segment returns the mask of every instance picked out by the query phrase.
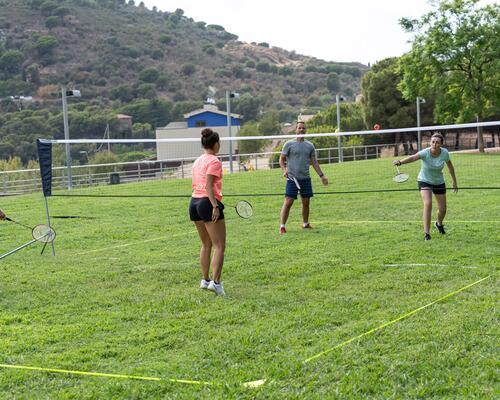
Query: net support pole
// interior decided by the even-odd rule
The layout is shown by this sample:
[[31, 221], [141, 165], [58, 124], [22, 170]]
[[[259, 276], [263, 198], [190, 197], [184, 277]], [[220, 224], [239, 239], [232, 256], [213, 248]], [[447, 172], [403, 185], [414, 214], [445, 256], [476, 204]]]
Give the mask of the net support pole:
[[[64, 134], [65, 140], [69, 140], [69, 133], [68, 114], [67, 105], [66, 88], [64, 85], [61, 89], [62, 99], [63, 116], [64, 130]], [[66, 142], [65, 146], [66, 156], [67, 172], [68, 174], [67, 178], [68, 180], [67, 184], [68, 190], [72, 190], [72, 179], [71, 164], [72, 164], [70, 148], [70, 144]]]
[[337, 130], [339, 134], [337, 137], [338, 141], [338, 162], [342, 162], [343, 160], [342, 147], [342, 138], [340, 135], [340, 95], [336, 93], [336, 101], [337, 121]]
[[[52, 230], [51, 224], [49, 211], [48, 202], [47, 196], [44, 196], [45, 201], [45, 205], [47, 220], [47, 224], [50, 230], [51, 228]], [[55, 256], [55, 251], [54, 240], [52, 240], [51, 243], [52, 256]]]
[[0, 259], [2, 259], [10, 255], [15, 253], [20, 250], [36, 242], [36, 240], [32, 240], [28, 242], [17, 248], [6, 253], [2, 255], [0, 255]]
[[227, 126], [229, 141], [229, 165], [230, 173], [233, 173], [233, 152], [232, 143], [231, 136], [232, 138], [231, 129], [231, 111], [230, 104], [231, 92], [228, 90], [226, 90], [226, 99], [227, 121]]
[[[420, 127], [421, 125], [420, 116], [420, 104], [425, 102], [425, 99], [418, 97], [416, 99], [416, 106], [417, 128], [421, 128]], [[419, 152], [422, 148], [421, 143], [421, 130], [419, 129], [417, 131], [417, 148]]]

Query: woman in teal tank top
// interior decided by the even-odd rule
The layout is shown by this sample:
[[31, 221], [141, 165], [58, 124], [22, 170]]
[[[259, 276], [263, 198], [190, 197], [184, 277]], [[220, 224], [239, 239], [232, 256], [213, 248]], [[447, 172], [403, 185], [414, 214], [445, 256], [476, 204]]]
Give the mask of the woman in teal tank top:
[[424, 240], [430, 240], [430, 226], [432, 207], [432, 193], [434, 193], [438, 208], [437, 219], [434, 225], [440, 234], [445, 234], [443, 222], [447, 210], [446, 195], [446, 189], [443, 171], [444, 165], [446, 164], [452, 178], [452, 185], [455, 194], [458, 190], [454, 167], [450, 159], [447, 149], [443, 148], [444, 139], [441, 134], [437, 133], [431, 136], [431, 143], [429, 148], [422, 150], [415, 154], [400, 160], [396, 160], [392, 163], [397, 166], [404, 164], [413, 162], [420, 159], [422, 161], [421, 168], [418, 178], [418, 186], [423, 203], [423, 216]]

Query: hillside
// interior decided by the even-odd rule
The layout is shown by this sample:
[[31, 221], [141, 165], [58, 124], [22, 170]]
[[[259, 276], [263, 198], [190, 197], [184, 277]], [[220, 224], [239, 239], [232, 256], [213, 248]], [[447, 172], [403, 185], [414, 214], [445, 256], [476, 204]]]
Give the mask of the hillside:
[[[361, 64], [329, 63], [277, 48], [267, 48], [265, 43], [260, 45], [239, 42], [236, 35], [225, 31], [223, 27], [194, 21], [183, 14], [182, 9], [174, 13], [155, 11], [117, 1], [68, 0], [64, 1], [45, 0], [2, 0], [0, 4], [0, 41], [3, 53], [12, 50], [22, 53], [21, 76], [3, 71], [0, 96], [19, 95], [37, 95], [36, 89], [42, 88], [38, 94], [44, 94], [43, 86], [47, 84], [73, 83], [85, 87], [85, 92], [90, 95], [108, 97], [112, 95], [112, 89], [121, 84], [135, 85], [152, 84], [154, 88], [142, 88], [143, 94], [160, 96], [172, 100], [199, 99], [204, 97], [208, 84], [222, 89], [230, 87], [245, 92], [269, 96], [271, 101], [293, 106], [302, 103], [311, 95], [330, 95], [325, 83], [329, 72], [339, 73], [341, 91], [348, 95], [354, 94], [359, 88], [359, 78], [367, 68]], [[35, 85], [21, 84], [30, 80], [28, 71], [32, 71], [38, 65], [40, 83]], [[160, 76], [141, 76], [142, 71], [153, 67]]]
[[[331, 105], [337, 92], [352, 97], [359, 92], [361, 77], [369, 68], [359, 63], [335, 63], [304, 56], [263, 43], [246, 43], [239, 41], [237, 35], [226, 31], [222, 26], [194, 20], [179, 9], [174, 12], [163, 12], [122, 0], [0, 0], [0, 112], [0, 137], [3, 141], [14, 132], [5, 128], [16, 116], [4, 114], [15, 113], [27, 108], [48, 110], [52, 113], [60, 112], [59, 87], [63, 85], [80, 89], [83, 95], [80, 111], [90, 104], [100, 110], [119, 111], [132, 114], [135, 122], [148, 123], [153, 126], [165, 124], [197, 106], [208, 96], [208, 86], [218, 88], [215, 98], [220, 108], [225, 108], [224, 91], [230, 89], [242, 94], [241, 101], [235, 102], [234, 111], [244, 115], [245, 120], [255, 120], [261, 111], [288, 110], [290, 114], [305, 107], [314, 110]], [[162, 118], [134, 114], [133, 105], [143, 101], [157, 102], [164, 110]], [[59, 122], [45, 131], [54, 136], [61, 136], [61, 126]], [[32, 96], [34, 101], [26, 102], [12, 100], [11, 96]], [[0, 159], [15, 154], [0, 145]], [[92, 130], [76, 134], [89, 137], [96, 136]], [[15, 133], [20, 136], [26, 134], [18, 129]], [[52, 114], [54, 120], [59, 121], [59, 116]], [[101, 125], [96, 131], [104, 131]]]

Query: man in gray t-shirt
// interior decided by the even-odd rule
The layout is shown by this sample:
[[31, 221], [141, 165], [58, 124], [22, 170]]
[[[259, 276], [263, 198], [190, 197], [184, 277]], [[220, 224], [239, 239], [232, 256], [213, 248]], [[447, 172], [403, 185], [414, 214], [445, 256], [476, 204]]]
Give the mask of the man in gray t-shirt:
[[283, 172], [283, 176], [287, 179], [285, 195], [285, 199], [280, 214], [280, 234], [286, 233], [285, 225], [289, 215], [290, 210], [297, 195], [300, 192], [302, 203], [302, 207], [303, 229], [312, 229], [309, 221], [310, 199], [313, 195], [311, 180], [309, 170], [311, 164], [321, 179], [324, 185], [328, 185], [328, 179], [322, 172], [316, 157], [314, 145], [303, 137], [306, 129], [304, 121], [297, 121], [296, 131], [298, 135], [296, 139], [286, 142], [281, 153], [279, 162]]

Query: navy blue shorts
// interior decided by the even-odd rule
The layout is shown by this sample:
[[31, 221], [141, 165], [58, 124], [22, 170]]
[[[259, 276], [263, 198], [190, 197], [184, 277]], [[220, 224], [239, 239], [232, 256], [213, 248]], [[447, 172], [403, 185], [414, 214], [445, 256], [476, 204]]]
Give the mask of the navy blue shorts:
[[[212, 222], [212, 217], [213, 207], [208, 197], [202, 198], [191, 198], [189, 206], [189, 213], [191, 221], [197, 221]], [[224, 219], [224, 215], [223, 211], [225, 206], [218, 200], [217, 201], [220, 210], [220, 214], [218, 220]]]
[[446, 194], [446, 188], [445, 183], [436, 185], [421, 181], [418, 181], [418, 187], [420, 192], [423, 188], [427, 188], [424, 190], [431, 190], [435, 194], [441, 195]]
[[308, 198], [313, 197], [313, 191], [310, 177], [305, 179], [297, 179], [301, 190], [298, 189], [296, 183], [291, 179], [287, 179], [285, 192], [285, 196], [291, 198], [296, 199], [299, 192], [302, 198]]

